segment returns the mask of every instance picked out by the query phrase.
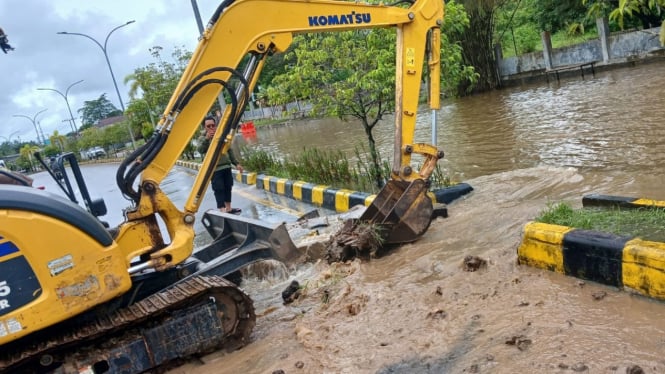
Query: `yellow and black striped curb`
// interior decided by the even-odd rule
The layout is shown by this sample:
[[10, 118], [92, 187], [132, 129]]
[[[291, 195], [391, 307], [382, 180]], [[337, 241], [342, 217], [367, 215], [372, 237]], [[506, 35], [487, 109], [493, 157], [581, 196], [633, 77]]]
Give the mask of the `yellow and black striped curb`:
[[370, 205], [376, 195], [343, 189], [335, 189], [328, 186], [310, 183], [263, 175], [256, 176], [256, 187], [273, 193], [281, 195], [300, 201], [339, 212], [344, 212], [356, 205], [362, 205], [366, 206]]
[[[355, 191], [344, 189], [337, 189], [324, 185], [319, 185], [302, 181], [297, 181], [260, 174], [256, 176], [256, 184], [257, 188], [288, 197], [293, 199], [339, 212], [344, 212], [356, 205], [362, 205], [369, 206], [377, 195], [364, 192]], [[444, 188], [428, 193], [433, 202], [443, 203], [447, 204], [473, 191], [472, 187], [465, 183], [461, 183], [454, 186]]]
[[628, 197], [594, 194], [583, 196], [582, 202], [584, 207], [609, 207], [632, 208], [646, 208], [650, 207], [665, 208], [665, 201], [661, 201], [641, 198]]
[[195, 170], [199, 170], [201, 166], [201, 164], [197, 162], [185, 161], [181, 160], [177, 160], [176, 163], [176, 165], [184, 167]]
[[569, 227], [535, 222], [530, 222], [525, 226], [523, 240], [518, 249], [518, 263], [552, 271], [579, 278], [634, 291], [640, 294], [660, 300], [665, 300], [665, 243], [655, 242], [589, 230], [574, 229]]
[[[363, 205], [367, 206], [371, 204], [376, 195], [363, 192], [341, 189], [336, 189], [329, 186], [315, 184], [302, 181], [297, 181], [251, 172], [240, 172], [233, 170], [234, 178], [237, 182], [252, 185], [269, 192], [288, 197], [293, 199], [339, 212], [344, 212], [356, 205]], [[429, 193], [433, 202], [448, 204], [474, 190], [468, 183], [460, 183], [453, 186], [440, 189]], [[178, 160], [177, 165], [199, 171], [201, 163]]]

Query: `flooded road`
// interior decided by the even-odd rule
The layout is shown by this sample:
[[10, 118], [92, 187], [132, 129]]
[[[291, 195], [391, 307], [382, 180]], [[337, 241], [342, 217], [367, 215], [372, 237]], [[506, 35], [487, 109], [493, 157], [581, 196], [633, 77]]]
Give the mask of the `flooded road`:
[[[524, 224], [533, 219], [548, 203], [564, 200], [580, 207], [582, 195], [594, 192], [665, 200], [665, 179], [660, 171], [665, 157], [665, 111], [661, 93], [665, 83], [665, 64], [660, 63], [597, 74], [594, 79], [571, 79], [554, 84], [503, 90], [446, 103], [440, 113], [439, 145], [447, 152], [443, 164], [456, 179], [470, 183], [476, 191], [449, 206], [449, 218], [434, 221], [426, 235], [416, 243], [402, 246], [384, 258], [329, 267], [324, 264], [304, 265], [288, 277], [249, 281], [243, 286], [256, 302], [258, 320], [251, 345], [230, 354], [216, 353], [172, 371], [178, 373], [293, 373], [588, 373], [665, 372], [665, 305], [624, 291], [541, 270], [516, 265], [516, 253]], [[322, 120], [258, 132], [258, 145], [282, 155], [299, 152], [304, 144], [342, 150], [352, 156], [354, 145], [348, 138], [364, 139], [358, 124]], [[305, 285], [305, 297], [285, 307], [278, 296], [292, 278]], [[462, 261], [469, 254], [488, 260], [487, 266], [475, 272], [463, 271]], [[381, 127], [380, 146], [385, 157], [392, 144], [390, 125]], [[418, 140], [429, 141], [428, 118], [419, 119]]]
[[[593, 192], [665, 200], [664, 179], [660, 171], [665, 160], [665, 107], [661, 96], [665, 81], [665, 64], [653, 64], [602, 73], [584, 81], [572, 79], [555, 84], [508, 89], [446, 103], [440, 112], [439, 146], [447, 152], [442, 163], [455, 179], [473, 185], [475, 192], [449, 206], [449, 218], [435, 220], [424, 237], [416, 243], [405, 245], [380, 259], [329, 266], [323, 263], [304, 264], [266, 279], [247, 279], [242, 287], [255, 301], [258, 322], [249, 345], [232, 353], [217, 352], [170, 371], [176, 373], [348, 373], [622, 373], [630, 372], [665, 373], [665, 304], [610, 287], [515, 264], [524, 224], [533, 219], [548, 203], [564, 200], [580, 207], [582, 195]], [[352, 157], [355, 145], [347, 139], [365, 139], [358, 124], [321, 120], [279, 128], [258, 130], [257, 145], [283, 156], [301, 151], [303, 145], [340, 149]], [[303, 296], [293, 304], [282, 305], [280, 293], [293, 278], [303, 284]], [[377, 135], [384, 158], [392, 145], [392, 128], [388, 119]], [[487, 260], [487, 266], [474, 272], [463, 271], [463, 258], [471, 254]], [[418, 141], [429, 141], [428, 117], [419, 118]], [[173, 184], [176, 195], [184, 182]]]

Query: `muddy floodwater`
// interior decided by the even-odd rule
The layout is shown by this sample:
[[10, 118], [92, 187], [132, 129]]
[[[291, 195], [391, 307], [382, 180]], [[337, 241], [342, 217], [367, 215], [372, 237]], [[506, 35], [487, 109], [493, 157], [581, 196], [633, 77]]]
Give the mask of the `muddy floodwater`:
[[[564, 200], [580, 207], [583, 194], [594, 193], [665, 199], [663, 169], [665, 158], [665, 64], [657, 63], [596, 74], [594, 79], [573, 78], [556, 83], [508, 89], [445, 103], [439, 114], [439, 145], [447, 153], [442, 165], [458, 180], [471, 184], [476, 191], [449, 206], [449, 218], [437, 218], [421, 241], [402, 246], [383, 258], [329, 266], [323, 263], [304, 264], [285, 272], [276, 265], [272, 277], [247, 279], [242, 286], [255, 301], [258, 319], [250, 344], [236, 352], [211, 354], [172, 371], [176, 373], [281, 373], [366, 373], [665, 373], [665, 304], [614, 288], [515, 264], [524, 224], [533, 219], [548, 203]], [[364, 136], [358, 125], [325, 120], [258, 132], [258, 144], [279, 154], [299, 151], [304, 143], [352, 153], [354, 145], [347, 139]], [[295, 278], [304, 286], [303, 295], [292, 304], [282, 305], [280, 293]], [[392, 145], [391, 125], [387, 122], [378, 137], [384, 156]], [[465, 271], [462, 260], [472, 254], [488, 262], [476, 271]], [[425, 111], [417, 130], [419, 141], [429, 141], [428, 115]]]

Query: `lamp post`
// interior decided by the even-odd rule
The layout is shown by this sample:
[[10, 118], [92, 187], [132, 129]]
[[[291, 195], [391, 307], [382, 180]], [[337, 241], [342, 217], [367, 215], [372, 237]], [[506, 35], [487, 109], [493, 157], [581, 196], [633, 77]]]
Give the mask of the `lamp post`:
[[33, 117], [31, 117], [24, 115], [17, 114], [12, 116], [15, 117], [20, 117], [25, 118], [32, 122], [33, 125], [35, 129], [37, 136], [37, 142], [40, 143], [45, 144], [45, 138], [43, 134], [43, 131], [41, 131], [41, 141], [40, 138], [40, 132], [41, 128], [40, 125], [38, 130], [38, 123], [36, 120], [37, 116], [42, 113], [46, 111], [48, 109], [43, 109], [35, 114]]
[[37, 88], [37, 90], [44, 90], [53, 91], [59, 94], [63, 97], [65, 101], [70, 115], [72, 128], [76, 137], [78, 135], [78, 131], [68, 100], [68, 93], [71, 87], [82, 82], [83, 82], [83, 80], [79, 80], [79, 81], [72, 83], [66, 90], [64, 94], [60, 91], [56, 89], [50, 88]]
[[[95, 39], [87, 34], [66, 32], [66, 31], [57, 32], [57, 34], [66, 35], [75, 35], [84, 37], [89, 39], [93, 41], [102, 50], [106, 60], [112, 79], [118, 98], [123, 113], [124, 115], [125, 109], [124, 104], [118, 88], [118, 87], [107, 52], [107, 46], [109, 38], [113, 32], [136, 21], [132, 20], [116, 27], [109, 32], [106, 37], [103, 45]], [[128, 127], [132, 144], [133, 149], [136, 149], [133, 133], [131, 128], [131, 124], [128, 123]]]
[[11, 143], [11, 139], [12, 137], [20, 132], [20, 130], [17, 130], [9, 135], [9, 137], [1, 136], [0, 137], [4, 139], [7, 143]]

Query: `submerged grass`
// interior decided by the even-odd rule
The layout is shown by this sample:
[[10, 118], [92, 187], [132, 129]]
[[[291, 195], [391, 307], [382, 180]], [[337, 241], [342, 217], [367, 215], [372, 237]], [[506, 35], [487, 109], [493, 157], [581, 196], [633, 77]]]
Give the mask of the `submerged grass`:
[[576, 228], [605, 232], [623, 236], [636, 237], [646, 240], [665, 242], [665, 209], [654, 207], [648, 207], [635, 209], [614, 207], [610, 208], [590, 208], [574, 209], [567, 203], [562, 202], [550, 204], [541, 212], [536, 221], [550, 224], [554, 224]]

